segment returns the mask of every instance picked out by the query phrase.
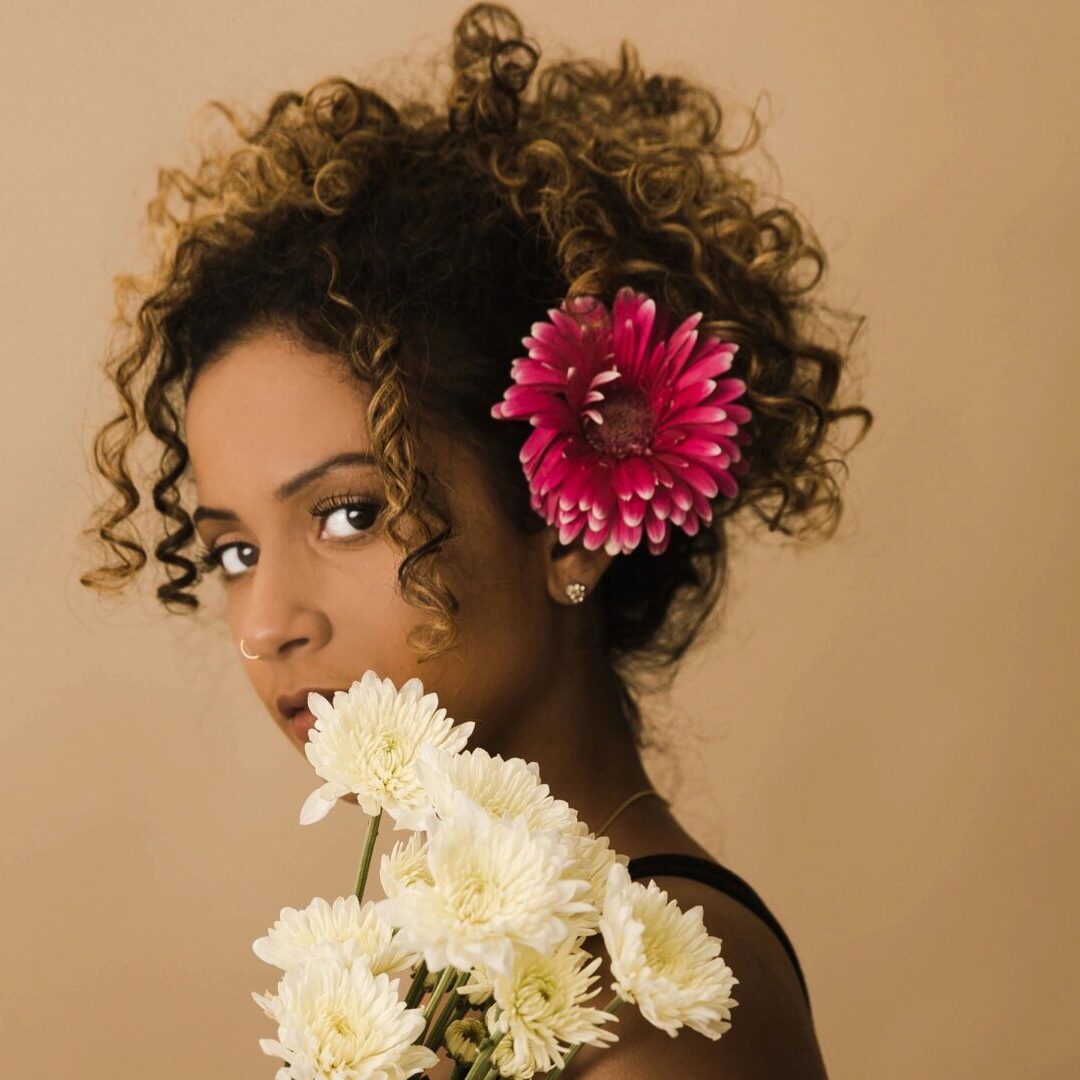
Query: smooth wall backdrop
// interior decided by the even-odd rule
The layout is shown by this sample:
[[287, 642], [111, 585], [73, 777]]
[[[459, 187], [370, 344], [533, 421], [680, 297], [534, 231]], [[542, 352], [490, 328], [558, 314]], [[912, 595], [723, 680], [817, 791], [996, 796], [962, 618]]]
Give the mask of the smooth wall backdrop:
[[[563, 46], [613, 61], [621, 36], [637, 42], [646, 68], [705, 80], [730, 106], [734, 134], [760, 93], [773, 167], [755, 154], [762, 177], [810, 218], [830, 253], [829, 298], [869, 316], [858, 346], [860, 391], [878, 421], [852, 458], [844, 525], [831, 543], [806, 549], [771, 538], [738, 544], [724, 625], [652, 715], [675, 734], [673, 754], [649, 762], [691, 831], [762, 894], [791, 934], [807, 972], [825, 1059], [838, 1080], [936, 1078], [1063, 1080], [1080, 1074], [1075, 1036], [1078, 782], [1077, 395], [1077, 9], [1071, 4], [717, 2], [520, 1], [515, 8], [551, 56]], [[87, 561], [75, 538], [96, 491], [87, 469], [89, 435], [114, 406], [96, 366], [108, 340], [112, 274], [145, 265], [139, 221], [159, 166], [191, 162], [187, 138], [205, 100], [265, 107], [273, 94], [336, 72], [363, 81], [426, 63], [465, 6], [452, 3], [59, 3], [9, 6], [3, 20], [3, 343], [0, 433], [4, 461], [2, 774], [4, 963], [0, 969], [0, 1029], [5, 1071], [13, 1076], [110, 1078], [269, 1077], [278, 1063], [257, 1048], [271, 1028], [249, 996], [275, 984], [250, 947], [283, 906], [350, 891], [364, 819], [350, 806], [310, 829], [296, 822], [315, 775], [262, 711], [215, 611], [190, 622], [159, 611], [148, 587], [121, 607], [102, 606], [76, 582]]]

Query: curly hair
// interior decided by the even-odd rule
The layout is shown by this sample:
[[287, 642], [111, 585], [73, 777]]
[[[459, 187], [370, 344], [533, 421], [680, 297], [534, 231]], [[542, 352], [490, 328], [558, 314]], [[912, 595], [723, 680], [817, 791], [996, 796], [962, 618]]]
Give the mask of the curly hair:
[[422, 661], [455, 646], [457, 599], [441, 571], [439, 554], [454, 525], [448, 508], [414, 457], [419, 418], [482, 452], [486, 481], [510, 521], [526, 534], [545, 526], [532, 509], [518, 454], [529, 425], [491, 417], [528, 328], [563, 297], [610, 294], [626, 283], [649, 293], [678, 319], [703, 311], [699, 329], [740, 345], [731, 373], [745, 381], [752, 449], [735, 498], [716, 498], [713, 522], [692, 535], [676, 529], [661, 557], [640, 549], [613, 559], [594, 592], [630, 726], [643, 742], [636, 698], [649, 674], [668, 686], [680, 659], [702, 633], [728, 576], [728, 520], [742, 507], [788, 537], [832, 536], [843, 505], [828, 452], [838, 420], [858, 414], [864, 436], [874, 417], [865, 407], [835, 401], [855, 333], [842, 345], [821, 316], [837, 313], [814, 294], [827, 260], [811, 227], [729, 163], [758, 142], [761, 124], [752, 113], [749, 139], [731, 148], [720, 140], [723, 112], [713, 92], [679, 76], [645, 75], [633, 44], [621, 42], [617, 65], [570, 57], [537, 69], [540, 53], [509, 8], [481, 2], [465, 10], [453, 31], [451, 86], [441, 102], [425, 90], [396, 105], [369, 87], [335, 76], [275, 97], [264, 115], [243, 119], [219, 100], [207, 104], [225, 116], [240, 144], [205, 150], [194, 170], [162, 169], [146, 214], [158, 244], [154, 270], [114, 278], [119, 337], [103, 364], [122, 406], [93, 439], [94, 466], [112, 490], [88, 529], [108, 557], [79, 582], [102, 593], [120, 592], [148, 561], [132, 518], [142, 496], [127, 462], [144, 424], [161, 448], [157, 471], [145, 479], [164, 534], [153, 550], [166, 575], [156, 594], [167, 610], [193, 611], [204, 565], [184, 554], [197, 538], [179, 490], [190, 461], [182, 433], [184, 405], [196, 374], [232, 346], [271, 329], [314, 351], [340, 358], [372, 391], [366, 410], [372, 451], [386, 487], [386, 531], [406, 554], [397, 570], [401, 595], [428, 616], [412, 646]]

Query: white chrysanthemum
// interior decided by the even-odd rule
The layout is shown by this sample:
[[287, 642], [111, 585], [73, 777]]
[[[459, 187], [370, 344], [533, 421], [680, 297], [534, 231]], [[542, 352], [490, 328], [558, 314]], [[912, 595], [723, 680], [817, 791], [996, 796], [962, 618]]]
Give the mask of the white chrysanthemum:
[[405, 842], [397, 841], [390, 852], [381, 857], [379, 871], [380, 881], [385, 897], [397, 896], [401, 891], [418, 881], [433, 883], [427, 863], [427, 841], [423, 833], [413, 832]]
[[591, 906], [569, 917], [573, 933], [587, 935], [596, 932], [605, 887], [607, 867], [617, 858], [627, 864], [628, 859], [611, 851], [608, 838], [594, 836], [569, 804], [550, 795], [548, 786], [540, 781], [538, 764], [519, 758], [504, 759], [481, 748], [475, 748], [455, 754], [425, 746], [417, 756], [417, 773], [428, 797], [433, 815], [441, 818], [449, 815], [454, 791], [462, 791], [496, 819], [504, 816], [521, 817], [531, 832], [554, 831], [567, 840], [568, 862], [563, 877], [587, 880], [589, 888], [584, 898]]
[[450, 965], [465, 971], [482, 962], [492, 971], [509, 971], [514, 948], [527, 945], [544, 952], [560, 943], [569, 934], [569, 917], [589, 906], [578, 898], [587, 887], [584, 880], [564, 877], [567, 862], [565, 841], [553, 832], [530, 833], [522, 819], [505, 816], [496, 820], [462, 792], [455, 792], [448, 817], [432, 822], [428, 838], [428, 862], [432, 883], [419, 881], [376, 904], [381, 916], [398, 929], [405, 946], [423, 952], [429, 970], [436, 971]]
[[617, 862], [625, 866], [629, 861], [628, 857], [618, 853], [611, 847], [609, 838], [604, 835], [598, 836], [589, 831], [586, 825], [579, 820], [571, 835], [572, 864], [571, 875], [586, 879], [588, 888], [583, 898], [588, 902], [589, 907], [571, 919], [573, 932], [581, 936], [587, 936], [597, 932], [606, 889], [607, 875], [612, 864]]
[[366, 902], [362, 908], [356, 895], [336, 898], [332, 905], [320, 897], [314, 898], [304, 910], [284, 907], [269, 933], [253, 942], [253, 950], [260, 959], [283, 970], [298, 966], [306, 962], [315, 944], [328, 942], [341, 945], [349, 960], [358, 955], [364, 959], [374, 974], [395, 972], [416, 962], [416, 954], [404, 948], [393, 933], [393, 929], [375, 912], [373, 902]]
[[565, 1065], [564, 1055], [575, 1042], [601, 1046], [617, 1040], [617, 1035], [600, 1026], [617, 1019], [612, 1013], [583, 1004], [598, 993], [596, 969], [601, 962], [600, 957], [592, 957], [575, 938], [568, 938], [556, 949], [542, 953], [529, 949], [520, 949], [515, 954], [511, 971], [507, 975], [495, 974], [493, 980], [494, 1003], [487, 1012], [486, 1020], [491, 1033], [509, 1033], [512, 1043], [508, 1060], [513, 1075], [525, 1076]]
[[421, 747], [428, 744], [453, 752], [461, 750], [476, 725], [471, 720], [455, 726], [433, 692], [424, 696], [422, 680], [411, 678], [398, 690], [389, 678], [381, 679], [370, 669], [346, 691], [335, 691], [332, 704], [316, 692], [308, 695], [308, 707], [316, 718], [304, 751], [315, 772], [326, 781], [307, 798], [301, 810], [300, 822], [307, 825], [323, 818], [339, 798], [353, 792], [364, 811], [371, 816], [385, 809], [399, 827], [416, 827], [404, 823], [412, 813], [425, 809], [427, 804], [415, 772], [415, 759]]
[[614, 991], [626, 1000], [635, 1002], [647, 1020], [673, 1037], [684, 1024], [715, 1040], [730, 1028], [730, 1010], [738, 1004], [729, 994], [738, 981], [720, 955], [722, 939], [709, 935], [703, 923], [703, 908], [699, 905], [684, 913], [651, 879], [646, 886], [631, 879], [626, 868], [617, 862], [609, 870], [600, 928], [609, 957]]
[[417, 773], [434, 813], [444, 818], [450, 811], [454, 791], [462, 791], [496, 819], [508, 814], [513, 817], [521, 816], [531, 831], [553, 830], [568, 835], [577, 825], [577, 814], [565, 801], [551, 797], [548, 786], [540, 781], [538, 764], [519, 758], [504, 759], [478, 747], [455, 754], [432, 747], [424, 747], [418, 755]]
[[260, 1046], [265, 1054], [281, 1057], [288, 1063], [277, 1071], [275, 1080], [403, 1080], [437, 1064], [437, 1054], [424, 1046], [412, 1045], [426, 1023], [421, 1009], [409, 1009], [398, 995], [398, 980], [391, 981], [385, 973], [374, 975], [363, 961], [348, 962], [331, 946], [317, 944], [307, 964], [286, 971], [275, 995], [252, 994], [254, 1001], [278, 1024], [277, 1039], [260, 1039]]

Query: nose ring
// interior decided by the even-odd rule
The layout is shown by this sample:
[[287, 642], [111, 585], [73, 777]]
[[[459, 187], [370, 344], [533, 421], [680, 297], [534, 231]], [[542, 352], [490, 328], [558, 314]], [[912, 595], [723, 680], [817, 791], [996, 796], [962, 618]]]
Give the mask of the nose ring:
[[244, 656], [248, 659], [257, 659], [260, 657], [257, 655], [251, 655], [247, 654], [244, 648], [244, 643], [241, 637], [240, 644], [240, 650], [243, 656]]

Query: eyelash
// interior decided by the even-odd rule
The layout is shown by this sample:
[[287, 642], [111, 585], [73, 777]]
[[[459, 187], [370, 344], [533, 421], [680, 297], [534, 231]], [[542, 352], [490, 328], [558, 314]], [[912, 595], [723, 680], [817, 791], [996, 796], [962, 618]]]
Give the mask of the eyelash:
[[[333, 494], [318, 501], [308, 509], [312, 517], [325, 518], [338, 509], [345, 508], [370, 511], [376, 516], [382, 504], [352, 492]], [[196, 560], [203, 573], [211, 573], [222, 568], [221, 559], [224, 552], [232, 547], [242, 545], [239, 540], [200, 551]], [[226, 581], [243, 576], [243, 574], [224, 575]]]

